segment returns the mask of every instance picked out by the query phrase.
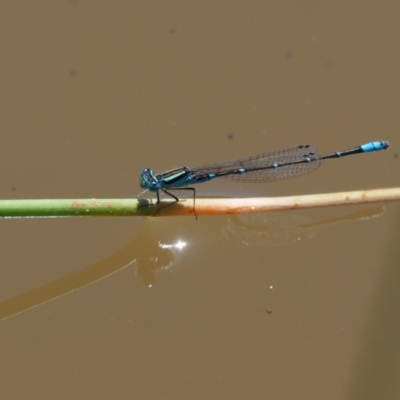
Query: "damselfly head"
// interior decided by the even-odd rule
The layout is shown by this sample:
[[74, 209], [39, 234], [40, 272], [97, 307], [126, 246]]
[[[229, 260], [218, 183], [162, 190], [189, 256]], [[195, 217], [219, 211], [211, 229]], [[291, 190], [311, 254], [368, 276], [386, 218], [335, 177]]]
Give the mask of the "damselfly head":
[[161, 185], [159, 181], [155, 175], [152, 169], [148, 168], [145, 168], [141, 170], [140, 177], [140, 184], [141, 188], [150, 190], [151, 191], [158, 191], [161, 187]]

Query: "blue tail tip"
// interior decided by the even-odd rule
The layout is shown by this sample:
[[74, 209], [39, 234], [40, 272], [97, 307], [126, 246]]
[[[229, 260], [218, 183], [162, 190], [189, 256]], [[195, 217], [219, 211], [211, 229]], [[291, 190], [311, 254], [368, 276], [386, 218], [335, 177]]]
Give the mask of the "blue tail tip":
[[365, 152], [370, 152], [384, 150], [388, 149], [390, 146], [389, 142], [387, 141], [375, 141], [373, 142], [367, 143], [361, 146], [362, 150]]

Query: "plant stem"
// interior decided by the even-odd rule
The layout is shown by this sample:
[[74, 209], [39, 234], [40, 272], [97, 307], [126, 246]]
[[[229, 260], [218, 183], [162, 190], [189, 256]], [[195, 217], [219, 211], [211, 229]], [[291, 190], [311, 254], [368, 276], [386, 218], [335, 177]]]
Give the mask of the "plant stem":
[[[169, 202], [163, 202], [159, 205], [154, 205], [150, 199], [58, 199], [12, 200], [0, 200], [0, 217], [5, 218], [59, 217], [106, 216], [153, 216], [193, 216], [193, 201], [190, 197], [169, 206]], [[335, 193], [306, 195], [283, 197], [253, 198], [218, 198], [212, 199], [196, 198], [195, 206], [197, 215], [216, 215], [246, 213], [253, 213], [333, 206], [392, 201], [400, 200], [400, 188], [391, 188]]]

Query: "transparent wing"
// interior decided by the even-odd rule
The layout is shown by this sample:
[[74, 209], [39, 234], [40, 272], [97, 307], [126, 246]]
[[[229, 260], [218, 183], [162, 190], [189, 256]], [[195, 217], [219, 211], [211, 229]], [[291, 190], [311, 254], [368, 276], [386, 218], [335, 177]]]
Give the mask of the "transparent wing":
[[[321, 165], [323, 160], [318, 156], [316, 147], [311, 145], [299, 145], [245, 158], [191, 169], [194, 176], [198, 175], [215, 174], [228, 180], [242, 182], [269, 182], [282, 180], [306, 174], [316, 169]], [[245, 173], [239, 173], [238, 170], [245, 170]]]

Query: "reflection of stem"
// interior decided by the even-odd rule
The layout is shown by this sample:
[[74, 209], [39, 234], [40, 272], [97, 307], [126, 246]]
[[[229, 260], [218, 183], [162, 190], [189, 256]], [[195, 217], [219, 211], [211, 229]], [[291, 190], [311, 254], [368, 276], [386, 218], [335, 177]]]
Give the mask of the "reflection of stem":
[[234, 215], [227, 219], [222, 229], [224, 235], [228, 242], [246, 246], [285, 245], [299, 243], [311, 238], [316, 234], [317, 230], [316, 228], [343, 222], [368, 219], [382, 215], [385, 209], [383, 205], [378, 205], [356, 212], [351, 213], [337, 217], [332, 217], [314, 222], [309, 222], [310, 219], [302, 215], [295, 213], [278, 214], [274, 212], [263, 214]]
[[[4, 319], [22, 312], [81, 288], [113, 274], [132, 264], [136, 260], [126, 258], [125, 263], [110, 262], [116, 256], [112, 256], [93, 264], [88, 267], [70, 274], [66, 276], [23, 293], [8, 299], [0, 303], [0, 320]], [[132, 257], [132, 250], [128, 251], [124, 251], [117, 253], [121, 262], [124, 257], [124, 252], [128, 257]]]
[[307, 224], [300, 224], [296, 226], [302, 228], [307, 228], [311, 227], [312, 228], [320, 226], [330, 225], [343, 222], [350, 221], [373, 218], [382, 215], [385, 209], [384, 206], [378, 206], [374, 207], [368, 208], [367, 209], [352, 213], [337, 217], [333, 217], [325, 219], [320, 221]]
[[[150, 215], [165, 216], [181, 216], [194, 215], [193, 202], [189, 201], [180, 201], [171, 205], [171, 207], [164, 207], [170, 203], [163, 202], [159, 205], [151, 204], [151, 200], [139, 199], [56, 199], [52, 200], [0, 200], [0, 217], [27, 217], [100, 216], [146, 216]], [[258, 198], [238, 198], [226, 199], [222, 198], [210, 199], [196, 198], [196, 215], [205, 215], [254, 213], [344, 205], [393, 201], [400, 200], [400, 188], [392, 188], [390, 189], [378, 189], [358, 191], [282, 197]]]
[[[7, 318], [57, 298], [88, 285], [113, 274], [133, 264], [137, 267], [136, 273], [141, 279], [145, 285], [152, 286], [155, 282], [154, 272], [171, 264], [174, 258], [168, 246], [163, 246], [155, 242], [151, 245], [151, 232], [144, 228], [139, 237], [114, 254], [87, 267], [59, 279], [0, 302], [0, 320]], [[329, 218], [319, 222], [307, 223], [297, 223], [291, 219], [295, 226], [282, 226], [284, 231], [297, 228], [311, 228], [341, 222], [376, 217], [384, 211], [384, 206], [376, 206], [357, 212], [334, 218]], [[248, 229], [256, 230], [256, 238], [265, 245], [265, 237], [260, 232], [267, 233], [268, 221], [260, 225], [260, 219], [257, 219], [258, 225], [254, 227], [249, 226], [245, 227], [243, 221], [234, 228], [235, 234], [241, 240], [248, 239], [250, 245], [254, 245], [254, 235], [249, 237]], [[143, 236], [149, 245], [144, 247], [136, 244], [143, 242]], [[245, 230], [238, 230], [238, 226], [244, 226]], [[280, 226], [274, 226], [273, 230], [278, 231]]]
[[[167, 246], [162, 246], [154, 238], [150, 229], [151, 225], [144, 223], [138, 236], [132, 241], [112, 255], [85, 268], [21, 294], [0, 302], [0, 320], [17, 314], [57, 298], [86, 286], [111, 275], [133, 264], [136, 269], [136, 274], [142, 281], [147, 286], [151, 287], [155, 282], [155, 272], [160, 269], [166, 268], [172, 264], [175, 258], [173, 251]], [[159, 228], [157, 232], [157, 238], [161, 237]], [[144, 247], [142, 243], [148, 243]]]

